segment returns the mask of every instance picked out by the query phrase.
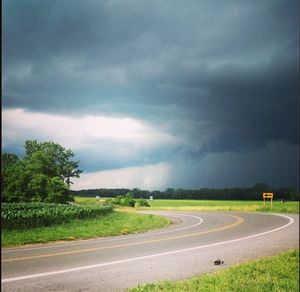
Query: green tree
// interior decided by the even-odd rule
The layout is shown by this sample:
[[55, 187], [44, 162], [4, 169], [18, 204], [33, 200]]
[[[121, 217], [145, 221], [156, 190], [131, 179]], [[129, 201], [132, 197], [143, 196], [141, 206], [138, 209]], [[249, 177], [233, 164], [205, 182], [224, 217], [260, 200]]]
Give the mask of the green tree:
[[10, 168], [15, 164], [17, 163], [19, 159], [17, 155], [8, 153], [5, 153], [1, 155], [1, 194], [2, 194], [5, 188], [6, 180], [7, 174], [8, 176], [9, 168]]
[[129, 191], [121, 201], [121, 205], [123, 206], [134, 207], [136, 202], [133, 198], [131, 191], [130, 193]]
[[1, 173], [2, 175], [2, 187], [1, 191], [3, 201], [13, 202], [20, 201], [43, 201], [63, 203], [71, 200], [70, 191], [71, 177], [79, 177], [81, 172], [78, 168], [79, 161], [73, 161], [74, 154], [71, 150], [67, 150], [60, 145], [52, 142], [47, 142], [39, 143], [34, 140], [29, 140], [25, 142], [25, 157], [21, 160], [10, 154], [2, 154], [2, 161], [6, 161], [2, 165]]
[[28, 201], [28, 195], [27, 188], [32, 178], [32, 173], [28, 169], [25, 162], [20, 159], [17, 163], [9, 165], [2, 169], [3, 176], [2, 181], [2, 185], [3, 189], [1, 190], [2, 196], [2, 200], [5, 202], [17, 202]]
[[82, 171], [78, 169], [79, 161], [74, 161], [70, 160], [76, 155], [70, 150], [67, 150], [59, 144], [52, 142], [47, 142], [39, 143], [35, 140], [29, 140], [25, 142], [25, 150], [26, 152], [25, 159], [30, 160], [31, 164], [35, 167], [37, 172], [40, 172], [50, 177], [58, 176], [62, 179], [70, 186], [72, 177], [78, 177]]
[[46, 201], [48, 202], [65, 203], [70, 199], [69, 189], [66, 183], [65, 183], [58, 177], [52, 177], [48, 182], [46, 190], [47, 196], [45, 200]]
[[3, 168], [7, 168], [9, 166], [16, 164], [19, 160], [18, 156], [15, 154], [6, 153], [2, 154], [2, 166]]
[[40, 173], [36, 173], [38, 174], [34, 175], [30, 182], [28, 186], [28, 193], [29, 193], [31, 197], [31, 201], [44, 201], [47, 196], [48, 195], [46, 191], [49, 183], [49, 177], [48, 177], [44, 174]]

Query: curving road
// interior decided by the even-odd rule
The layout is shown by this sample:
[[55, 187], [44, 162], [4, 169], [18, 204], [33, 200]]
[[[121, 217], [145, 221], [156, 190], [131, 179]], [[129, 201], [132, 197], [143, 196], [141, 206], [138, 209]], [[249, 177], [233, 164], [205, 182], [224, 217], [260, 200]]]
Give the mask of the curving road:
[[[2, 291], [122, 291], [129, 287], [133, 287], [143, 283], [154, 282], [167, 279], [179, 279], [223, 268], [236, 263], [266, 255], [272, 255], [299, 245], [299, 215], [283, 215], [252, 213], [226, 212], [159, 212], [151, 211], [150, 213], [163, 215], [171, 218], [174, 224], [167, 228], [141, 234], [72, 242], [28, 246], [17, 248], [2, 248]], [[215, 266], [214, 261], [219, 258], [224, 261], [223, 265]]]

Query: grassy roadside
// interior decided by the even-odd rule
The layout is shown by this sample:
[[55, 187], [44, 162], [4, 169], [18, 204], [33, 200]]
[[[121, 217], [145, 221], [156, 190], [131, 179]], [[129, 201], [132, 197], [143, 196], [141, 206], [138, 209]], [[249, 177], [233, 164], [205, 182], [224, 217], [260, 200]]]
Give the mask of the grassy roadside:
[[221, 271], [211, 273], [181, 281], [166, 281], [155, 284], [148, 284], [131, 289], [130, 292], [145, 292], [168, 291], [172, 292], [187, 291], [191, 292], [196, 291], [216, 292], [217, 291], [227, 292], [252, 291], [284, 291], [295, 292], [299, 291], [299, 249], [295, 249], [276, 256], [268, 257], [238, 265], [232, 267]]
[[134, 212], [113, 212], [113, 213], [93, 219], [77, 219], [67, 223], [46, 227], [32, 228], [24, 230], [2, 230], [2, 236], [1, 241], [2, 247], [5, 246], [21, 245], [35, 243], [45, 243], [50, 241], [84, 239], [117, 235], [141, 232], [146, 230], [162, 228], [170, 223], [168, 219], [158, 216], [133, 213]]

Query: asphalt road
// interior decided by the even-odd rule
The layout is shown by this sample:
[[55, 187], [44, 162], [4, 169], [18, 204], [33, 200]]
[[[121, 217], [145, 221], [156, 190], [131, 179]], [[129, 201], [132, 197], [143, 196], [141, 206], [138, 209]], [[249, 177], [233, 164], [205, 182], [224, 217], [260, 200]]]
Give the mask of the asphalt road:
[[[16, 248], [2, 248], [2, 291], [122, 291], [140, 284], [169, 279], [180, 279], [222, 268], [251, 259], [267, 255], [272, 255], [291, 248], [299, 246], [299, 215], [279, 215], [251, 213], [227, 212], [154, 212], [162, 215], [171, 217], [174, 223], [170, 227], [146, 233], [90, 240], [40, 245], [34, 245]], [[215, 266], [213, 262], [219, 258], [224, 261], [223, 265]]]

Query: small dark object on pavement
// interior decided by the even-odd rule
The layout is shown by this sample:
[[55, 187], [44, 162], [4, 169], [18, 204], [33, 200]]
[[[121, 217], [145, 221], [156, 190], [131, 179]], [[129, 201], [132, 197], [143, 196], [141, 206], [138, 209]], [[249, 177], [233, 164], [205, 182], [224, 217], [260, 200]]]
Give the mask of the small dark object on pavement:
[[219, 259], [215, 261], [214, 262], [215, 265], [220, 265], [224, 263], [224, 261], [222, 261]]

